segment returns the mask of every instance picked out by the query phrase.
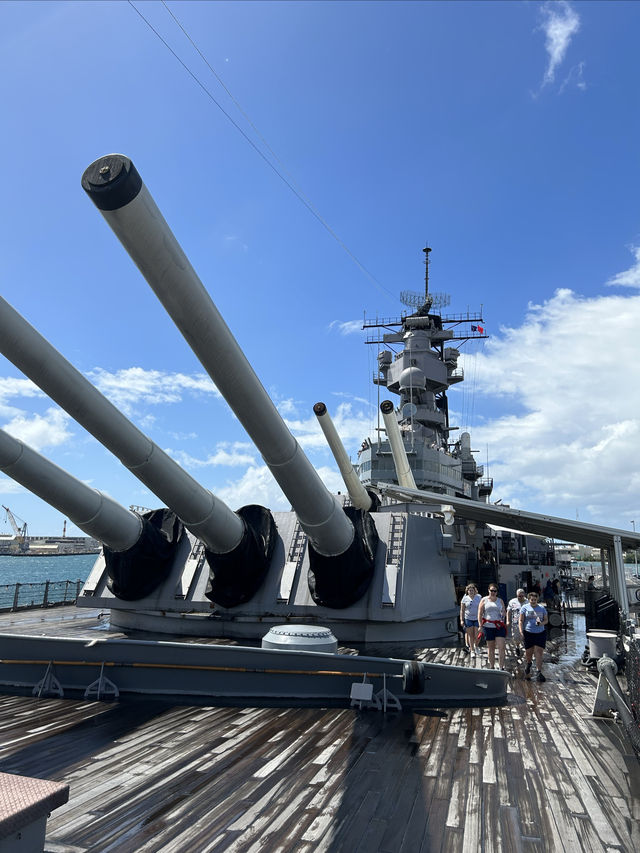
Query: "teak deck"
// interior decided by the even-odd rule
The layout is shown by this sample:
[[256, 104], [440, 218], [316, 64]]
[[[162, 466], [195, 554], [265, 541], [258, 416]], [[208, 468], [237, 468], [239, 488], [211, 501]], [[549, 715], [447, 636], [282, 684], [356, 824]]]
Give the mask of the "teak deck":
[[[513, 677], [509, 705], [497, 708], [391, 713], [351, 709], [210, 707], [142, 700], [115, 703], [0, 696], [0, 770], [70, 783], [69, 803], [49, 818], [46, 849], [52, 853], [209, 853], [213, 851], [344, 851], [417, 853], [421, 851], [626, 851], [640, 850], [640, 765], [617, 723], [591, 717], [597, 678], [575, 663], [582, 650], [580, 617], [575, 617], [577, 636], [561, 633], [548, 647], [545, 684]], [[77, 617], [72, 607], [49, 613], [38, 611], [0, 615], [0, 630], [27, 633], [95, 633], [95, 613]], [[433, 649], [423, 654], [430, 661], [468, 663], [459, 649]]]

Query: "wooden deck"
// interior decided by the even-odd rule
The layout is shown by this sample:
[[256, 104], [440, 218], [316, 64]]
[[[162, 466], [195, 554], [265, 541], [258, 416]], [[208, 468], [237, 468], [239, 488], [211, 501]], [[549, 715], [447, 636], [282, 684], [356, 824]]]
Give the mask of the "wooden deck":
[[[515, 670], [509, 704], [500, 708], [392, 713], [339, 709], [245, 708], [190, 706], [145, 700], [110, 703], [0, 696], [0, 770], [70, 783], [69, 803], [55, 811], [48, 821], [47, 849], [51, 853], [208, 853], [212, 851], [345, 851], [417, 853], [421, 851], [626, 851], [640, 850], [640, 765], [617, 723], [590, 717], [597, 678], [575, 665], [584, 644], [571, 632], [561, 634], [548, 648], [545, 684], [525, 681], [510, 658], [508, 667]], [[45, 614], [39, 611], [0, 615], [0, 631], [87, 633], [95, 637], [96, 616], [65, 608]], [[459, 650], [425, 650], [425, 659], [469, 664]]]

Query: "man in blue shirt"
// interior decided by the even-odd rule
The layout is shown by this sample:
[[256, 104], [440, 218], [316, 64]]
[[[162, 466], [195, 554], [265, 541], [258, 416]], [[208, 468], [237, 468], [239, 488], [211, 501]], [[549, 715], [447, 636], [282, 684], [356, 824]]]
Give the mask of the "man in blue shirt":
[[519, 618], [519, 626], [525, 649], [525, 677], [530, 678], [533, 655], [535, 653], [537, 672], [538, 670], [537, 680], [543, 683], [546, 679], [542, 672], [543, 651], [546, 644], [546, 625], [548, 621], [548, 616], [546, 608], [539, 604], [539, 597], [537, 593], [531, 591], [528, 595], [528, 602], [521, 607]]

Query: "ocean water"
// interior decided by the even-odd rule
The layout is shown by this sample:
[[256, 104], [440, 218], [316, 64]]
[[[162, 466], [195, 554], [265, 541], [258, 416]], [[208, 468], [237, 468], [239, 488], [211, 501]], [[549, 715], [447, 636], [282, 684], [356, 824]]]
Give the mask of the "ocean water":
[[36, 557], [14, 556], [0, 556], [0, 585], [20, 583], [40, 583], [45, 581], [74, 580], [85, 581], [98, 556], [94, 554], [87, 555], [69, 555]]

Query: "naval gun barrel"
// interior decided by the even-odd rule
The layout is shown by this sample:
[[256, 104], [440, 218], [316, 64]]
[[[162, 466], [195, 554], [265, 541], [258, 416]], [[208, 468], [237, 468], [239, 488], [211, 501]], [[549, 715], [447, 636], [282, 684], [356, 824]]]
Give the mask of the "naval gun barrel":
[[354, 540], [354, 527], [337, 500], [328, 490], [288, 429], [159, 210], [131, 160], [123, 155], [113, 154], [98, 159], [84, 171], [82, 185], [147, 281], [253, 441], [293, 508], [314, 549], [325, 558], [346, 554]]
[[177, 546], [184, 533], [183, 525], [171, 510], [164, 509], [148, 511], [140, 515], [126, 509], [107, 496], [88, 486], [17, 439], [0, 430], [0, 469], [35, 494], [66, 515], [82, 530], [102, 543], [109, 590], [118, 598], [125, 600], [138, 600], [152, 593], [165, 579], [171, 571]]
[[124, 551], [133, 547], [139, 540], [143, 527], [141, 517], [128, 510], [109, 497], [79, 480], [19, 440], [0, 429], [0, 470], [61, 512], [83, 531], [114, 551]]
[[318, 402], [312, 407], [338, 466], [353, 505], [363, 510], [367, 511], [372, 508], [373, 500], [363, 485], [355, 471], [324, 402]]
[[195, 480], [135, 426], [17, 312], [0, 296], [0, 351], [110, 451], [181, 519], [185, 526], [214, 553], [227, 553], [236, 548], [243, 539], [245, 528], [243, 520]]
[[391, 449], [392, 456], [396, 470], [399, 486], [406, 488], [417, 489], [413, 474], [411, 470], [398, 423], [395, 413], [395, 407], [392, 401], [386, 400], [380, 404], [380, 408]]

